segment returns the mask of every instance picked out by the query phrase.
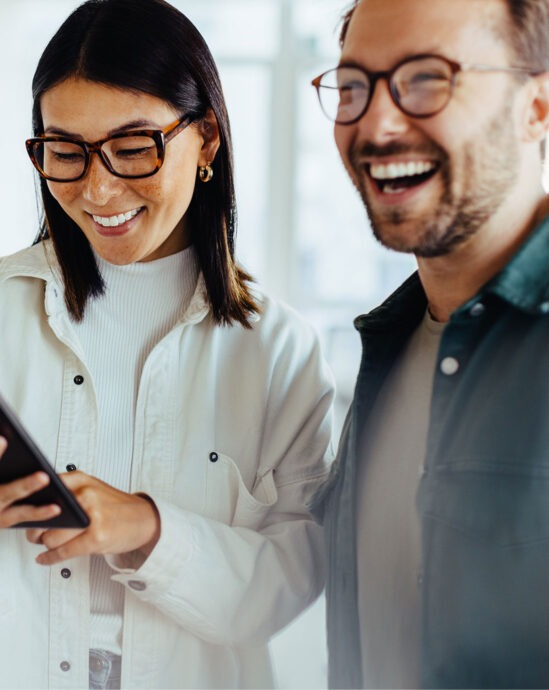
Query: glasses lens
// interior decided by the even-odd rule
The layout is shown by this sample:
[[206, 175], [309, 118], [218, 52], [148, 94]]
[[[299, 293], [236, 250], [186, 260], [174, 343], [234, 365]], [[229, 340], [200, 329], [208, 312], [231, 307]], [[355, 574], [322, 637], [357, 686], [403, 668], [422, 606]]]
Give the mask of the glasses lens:
[[161, 162], [156, 142], [152, 137], [141, 135], [131, 135], [111, 139], [104, 143], [101, 148], [103, 156], [107, 159], [113, 170], [120, 175], [130, 177], [138, 177], [147, 175], [157, 170]]
[[367, 75], [358, 68], [350, 67], [339, 67], [323, 74], [318, 91], [322, 109], [328, 118], [337, 123], [343, 124], [351, 122], [359, 118], [364, 111], [368, 102], [370, 93], [370, 85]]
[[414, 116], [425, 116], [434, 114], [442, 109], [449, 101], [452, 90], [453, 71], [450, 65], [445, 61], [436, 57], [427, 57], [411, 60], [401, 65], [393, 74], [391, 81], [391, 88], [401, 108], [407, 113]]
[[79, 177], [84, 172], [86, 161], [86, 154], [84, 148], [77, 143], [61, 141], [46, 141], [40, 142], [34, 142], [32, 151], [34, 159], [40, 168], [46, 176], [59, 180], [71, 180]]

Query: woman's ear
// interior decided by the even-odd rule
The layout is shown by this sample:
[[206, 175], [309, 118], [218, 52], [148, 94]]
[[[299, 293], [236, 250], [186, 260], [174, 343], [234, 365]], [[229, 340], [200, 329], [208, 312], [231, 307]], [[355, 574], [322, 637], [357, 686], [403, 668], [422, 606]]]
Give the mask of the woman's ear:
[[545, 72], [539, 75], [533, 76], [529, 82], [528, 99], [524, 121], [524, 137], [526, 141], [533, 142], [540, 142], [546, 139], [549, 129], [549, 72]]
[[199, 166], [205, 166], [210, 164], [214, 159], [220, 144], [219, 128], [216, 116], [211, 108], [208, 108], [206, 114], [199, 123], [199, 131], [203, 139], [203, 143], [199, 157]]

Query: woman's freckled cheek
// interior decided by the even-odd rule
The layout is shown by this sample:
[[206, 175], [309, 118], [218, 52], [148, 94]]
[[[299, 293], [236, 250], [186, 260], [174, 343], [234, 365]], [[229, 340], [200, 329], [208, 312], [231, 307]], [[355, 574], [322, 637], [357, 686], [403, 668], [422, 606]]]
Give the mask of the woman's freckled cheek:
[[165, 193], [165, 186], [160, 179], [159, 181], [154, 180], [154, 176], [149, 179], [145, 179], [142, 181], [138, 190], [136, 189], [137, 192], [147, 199], [154, 200], [161, 198], [163, 190], [163, 188]]
[[49, 191], [55, 199], [62, 203], [71, 202], [79, 196], [79, 189], [78, 185], [68, 183], [63, 185], [50, 182], [48, 182]]
[[145, 194], [156, 193], [162, 187], [162, 183], [154, 180], [154, 176], [147, 179], [142, 180], [140, 187], [141, 191]]

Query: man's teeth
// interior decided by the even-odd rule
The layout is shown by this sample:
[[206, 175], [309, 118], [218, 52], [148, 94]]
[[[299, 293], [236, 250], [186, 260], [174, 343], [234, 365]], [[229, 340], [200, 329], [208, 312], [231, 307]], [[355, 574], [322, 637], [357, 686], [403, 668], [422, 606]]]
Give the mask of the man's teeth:
[[435, 168], [435, 163], [426, 161], [413, 161], [405, 163], [373, 164], [370, 167], [370, 174], [374, 179], [382, 181], [424, 174]]
[[95, 215], [92, 216], [95, 222], [104, 227], [116, 227], [130, 220], [134, 217], [139, 213], [140, 209], [135, 209], [130, 211], [116, 215], [106, 217]]

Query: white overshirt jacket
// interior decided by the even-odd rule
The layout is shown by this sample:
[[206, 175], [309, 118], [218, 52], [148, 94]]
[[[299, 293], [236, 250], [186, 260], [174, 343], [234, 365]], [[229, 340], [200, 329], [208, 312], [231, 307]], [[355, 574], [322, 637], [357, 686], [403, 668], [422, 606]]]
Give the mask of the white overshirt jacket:
[[[125, 588], [122, 667], [122, 688], [264, 688], [273, 684], [266, 641], [316, 598], [323, 586], [323, 554], [319, 529], [306, 512], [306, 503], [324, 476], [330, 457], [332, 377], [321, 357], [314, 332], [292, 309], [261, 297], [263, 311], [251, 330], [213, 325], [201, 277], [190, 305], [179, 324], [152, 351], [144, 366], [137, 400], [131, 492], [145, 492], [153, 498], [161, 515], [161, 538], [149, 557], [137, 571], [127, 567], [129, 559], [108, 557], [115, 579]], [[70, 463], [93, 476], [98, 415], [92, 382], [65, 306], [61, 280], [51, 246], [49, 241], [0, 260], [0, 314], [1, 324], [0, 389], [59, 473]], [[33, 563], [42, 547], [26, 542], [23, 530], [0, 530], [0, 688], [88, 688], [89, 558], [77, 558], [49, 568]]]

